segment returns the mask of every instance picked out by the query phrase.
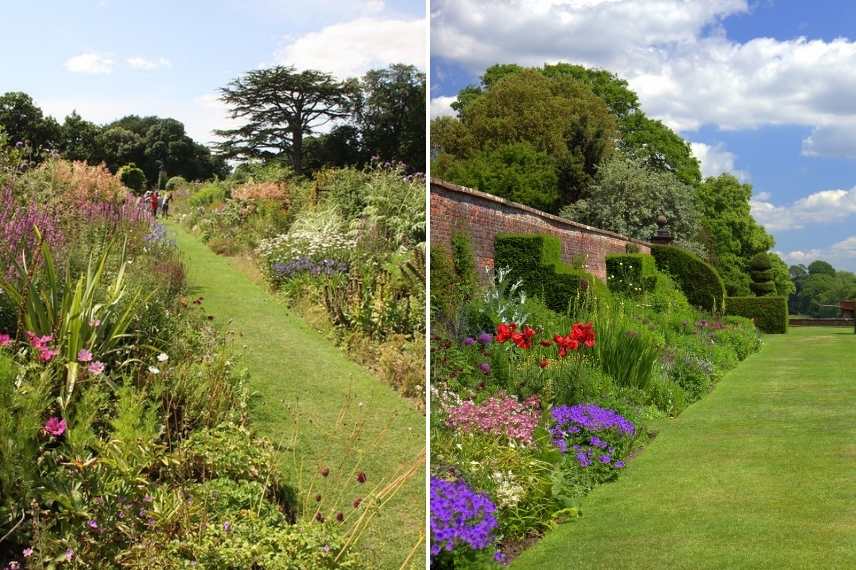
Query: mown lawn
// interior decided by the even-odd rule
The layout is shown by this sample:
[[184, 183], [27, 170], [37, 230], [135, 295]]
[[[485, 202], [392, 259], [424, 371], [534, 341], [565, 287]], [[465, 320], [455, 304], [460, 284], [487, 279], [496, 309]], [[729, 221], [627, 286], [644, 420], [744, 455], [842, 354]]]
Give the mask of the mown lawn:
[[630, 464], [619, 481], [598, 488], [583, 502], [583, 517], [552, 532], [512, 564], [513, 569], [656, 568], [719, 569], [752, 568], [856, 568], [856, 338], [851, 329], [825, 328], [792, 328], [787, 335], [766, 336], [764, 348], [728, 374], [708, 397], [690, 407], [678, 418], [663, 425], [653, 443]]
[[[396, 474], [419, 461], [425, 449], [425, 417], [387, 385], [350, 360], [338, 348], [294, 315], [262, 286], [252, 281], [231, 260], [215, 255], [200, 241], [175, 223], [168, 226], [176, 240], [188, 269], [188, 280], [193, 297], [202, 296], [204, 309], [218, 322], [237, 333], [236, 345], [241, 348], [243, 364], [250, 370], [250, 388], [255, 393], [251, 407], [252, 427], [281, 446], [282, 469], [300, 493], [311, 495], [309, 507], [314, 509], [314, 494], [323, 494], [325, 509], [333, 500], [344, 513], [352, 509], [353, 496], [366, 492], [379, 481], [392, 479]], [[420, 465], [418, 472], [384, 508], [363, 540], [361, 550], [370, 551], [370, 568], [398, 568], [420, 538], [425, 519], [424, 465]], [[369, 478], [365, 485], [354, 484], [355, 472], [362, 470]], [[422, 545], [411, 568], [424, 567]], [[326, 480], [318, 474], [324, 466], [333, 471]]]

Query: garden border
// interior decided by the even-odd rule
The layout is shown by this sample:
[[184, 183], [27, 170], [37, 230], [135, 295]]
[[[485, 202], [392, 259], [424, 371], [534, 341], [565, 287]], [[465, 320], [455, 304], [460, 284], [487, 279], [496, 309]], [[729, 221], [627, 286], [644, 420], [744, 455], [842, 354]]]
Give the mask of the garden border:
[[465, 231], [471, 238], [480, 276], [484, 278], [483, 268], [494, 268], [494, 244], [497, 233], [514, 233], [547, 234], [559, 238], [562, 244], [562, 260], [572, 264], [575, 256], [586, 255], [586, 270], [602, 280], [606, 280], [606, 255], [625, 252], [627, 243], [639, 246], [640, 253], [650, 254], [650, 243], [576, 222], [489, 194], [432, 177], [430, 183], [431, 244], [435, 246], [449, 247], [454, 233]]

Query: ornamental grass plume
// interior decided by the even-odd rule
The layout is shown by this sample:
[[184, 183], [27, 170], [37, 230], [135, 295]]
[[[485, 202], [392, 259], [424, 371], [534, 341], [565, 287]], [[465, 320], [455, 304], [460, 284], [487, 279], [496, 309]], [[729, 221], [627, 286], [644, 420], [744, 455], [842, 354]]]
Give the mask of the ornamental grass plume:
[[465, 401], [460, 405], [448, 409], [447, 426], [465, 433], [485, 433], [502, 436], [526, 444], [532, 443], [534, 430], [537, 426], [540, 415], [537, 398], [532, 398], [521, 404], [516, 398], [502, 394], [490, 398], [481, 404], [476, 404], [472, 401]]
[[494, 541], [494, 532], [497, 526], [496, 507], [486, 494], [478, 493], [473, 490], [463, 481], [447, 481], [432, 476], [430, 483], [430, 512], [431, 554], [433, 558], [444, 552], [450, 552], [459, 546], [465, 546], [473, 550], [482, 550], [492, 545]]

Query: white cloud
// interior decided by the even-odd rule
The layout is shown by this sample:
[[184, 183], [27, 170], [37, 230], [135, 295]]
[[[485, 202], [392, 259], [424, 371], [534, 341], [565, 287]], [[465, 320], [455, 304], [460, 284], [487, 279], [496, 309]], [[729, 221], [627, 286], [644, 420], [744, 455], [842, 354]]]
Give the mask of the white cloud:
[[802, 141], [802, 154], [806, 156], [823, 156], [856, 159], [856, 120], [832, 125], [823, 125], [815, 128], [810, 136]]
[[827, 40], [757, 38], [741, 43], [727, 39], [721, 25], [722, 18], [750, 10], [745, 0], [508, 0], [499, 3], [485, 0], [434, 0], [432, 7], [432, 55], [456, 61], [476, 73], [497, 62], [531, 65], [564, 61], [605, 68], [622, 75], [636, 91], [646, 112], [679, 130], [691, 131], [709, 123], [724, 129], [744, 129], [767, 125], [792, 124], [818, 128], [805, 149], [816, 154], [836, 153], [849, 155], [856, 146], [856, 129], [837, 130], [835, 144], [821, 144], [832, 135], [823, 129], [844, 123], [856, 124], [856, 57], [856, 42], [843, 38]]
[[797, 250], [786, 252], [777, 252], [787, 264], [802, 264], [807, 265], [816, 260], [821, 259], [831, 263], [837, 267], [852, 271], [856, 269], [856, 236], [851, 236], [827, 247], [804, 250]]
[[169, 59], [162, 57], [156, 60], [152, 60], [141, 57], [131, 57], [126, 60], [127, 64], [134, 69], [144, 71], [151, 71], [167, 67], [171, 67], [171, 62]]
[[772, 231], [801, 229], [808, 225], [839, 222], [856, 213], [856, 186], [848, 190], [837, 189], [815, 192], [788, 205], [776, 205], [769, 201], [769, 196], [758, 195], [751, 200], [751, 212], [757, 221], [767, 229]]
[[395, 63], [411, 64], [421, 69], [425, 69], [426, 41], [425, 30], [426, 22], [425, 18], [404, 20], [364, 17], [352, 21], [328, 26], [318, 31], [308, 33], [295, 39], [290, 39], [276, 54], [277, 63], [294, 66], [300, 69], [319, 69], [340, 78], [358, 77], [371, 69], [382, 67]]
[[457, 113], [451, 108], [451, 104], [456, 100], [456, 96], [439, 96], [441, 97], [432, 98], [430, 102], [430, 114], [431, 118], [435, 118], [443, 116], [453, 116]]
[[727, 151], [722, 143], [714, 145], [698, 142], [691, 142], [690, 146], [693, 154], [700, 162], [702, 176], [705, 178], [713, 176], [717, 176], [723, 173], [731, 173], [743, 182], [749, 181], [749, 174], [735, 167], [735, 155], [729, 151]]
[[74, 73], [103, 74], [111, 73], [114, 61], [110, 56], [100, 54], [93, 52], [85, 52], [67, 59], [64, 65], [67, 70]]

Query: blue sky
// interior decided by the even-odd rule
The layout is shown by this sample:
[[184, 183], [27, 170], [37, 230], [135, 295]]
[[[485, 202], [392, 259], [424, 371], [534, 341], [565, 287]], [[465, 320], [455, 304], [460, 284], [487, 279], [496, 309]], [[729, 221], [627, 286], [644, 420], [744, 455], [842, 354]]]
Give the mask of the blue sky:
[[474, 81], [486, 66], [496, 62], [516, 62], [527, 66], [565, 60], [613, 70], [629, 81], [647, 113], [663, 120], [691, 142], [706, 175], [732, 171], [754, 186], [753, 214], [776, 237], [776, 249], [790, 263], [806, 263], [821, 257], [840, 267], [856, 271], [856, 88], [856, 4], [831, 0], [800, 1], [692, 0], [510, 0], [500, 3], [477, 0], [433, 0], [431, 28], [432, 115], [448, 113], [448, 105], [459, 88]]
[[423, 0], [198, 0], [133, 2], [116, 0], [57, 0], [49, 2], [6, 2], [2, 8], [4, 49], [0, 51], [0, 92], [27, 91], [46, 112], [61, 119], [75, 108], [85, 118], [103, 124], [126, 114], [171, 116], [184, 122], [190, 135], [200, 141], [211, 141], [210, 130], [228, 125], [223, 105], [217, 99], [217, 90], [246, 70], [280, 63], [328, 71], [342, 77], [358, 75], [369, 69], [399, 62], [425, 67], [426, 32], [425, 5]]

